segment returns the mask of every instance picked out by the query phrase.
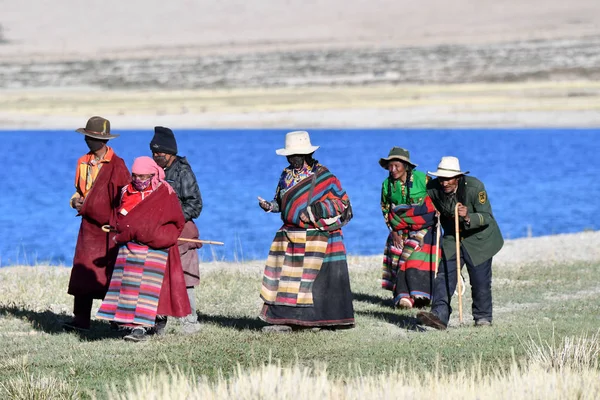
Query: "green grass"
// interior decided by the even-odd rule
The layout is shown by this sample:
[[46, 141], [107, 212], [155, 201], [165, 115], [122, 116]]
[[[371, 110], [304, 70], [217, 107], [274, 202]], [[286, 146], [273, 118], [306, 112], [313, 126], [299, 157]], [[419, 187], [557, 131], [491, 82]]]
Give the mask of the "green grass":
[[379, 259], [351, 257], [350, 262], [357, 328], [332, 332], [300, 332], [292, 334], [264, 334], [259, 330], [264, 324], [257, 319], [262, 303], [259, 298], [261, 267], [257, 262], [240, 270], [235, 265], [205, 273], [197, 292], [200, 319], [205, 328], [199, 333], [189, 336], [179, 335], [177, 322], [171, 320], [168, 335], [142, 343], [127, 343], [104, 322], [94, 322], [92, 332], [85, 335], [61, 332], [61, 323], [70, 318], [72, 298], [66, 294], [69, 269], [58, 267], [10, 267], [0, 269], [0, 390], [18, 399], [16, 386], [27, 387], [31, 382], [46, 383], [55, 388], [55, 397], [36, 398], [106, 398], [109, 384], [119, 393], [128, 390], [127, 380], [173, 368], [185, 375], [204, 376], [210, 383], [235, 377], [237, 365], [243, 370], [256, 370], [274, 362], [280, 362], [283, 367], [312, 368], [326, 366], [328, 378], [347, 381], [403, 368], [420, 375], [433, 371], [446, 374], [476, 367], [480, 374], [491, 376], [499, 370], [508, 370], [517, 362], [531, 358], [531, 349], [524, 345], [532, 336], [538, 344], [562, 342], [567, 337], [592, 336], [600, 327], [600, 285], [597, 276], [600, 263], [583, 263], [568, 265], [537, 264], [508, 266], [494, 269], [494, 324], [492, 328], [476, 328], [471, 325], [469, 287], [464, 297], [464, 325], [458, 325], [456, 306], [447, 332], [425, 331], [416, 325], [415, 312], [391, 309], [390, 293], [380, 289]]

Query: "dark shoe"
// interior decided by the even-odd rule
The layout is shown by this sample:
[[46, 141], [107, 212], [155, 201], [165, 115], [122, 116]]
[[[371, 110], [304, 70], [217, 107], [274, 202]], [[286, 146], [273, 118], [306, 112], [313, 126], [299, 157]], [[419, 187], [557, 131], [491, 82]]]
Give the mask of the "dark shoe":
[[122, 332], [126, 331], [127, 332], [131, 331], [131, 328], [123, 325], [119, 323], [112, 321], [109, 322], [111, 332], [112, 331], [115, 331]]
[[430, 306], [430, 299], [425, 297], [424, 297], [419, 296], [414, 298], [414, 302], [413, 307], [415, 308], [422, 309]]
[[262, 328], [262, 332], [265, 333], [291, 333], [293, 329], [292, 328], [291, 326], [285, 325], [270, 325]]
[[166, 316], [162, 317], [157, 317], [155, 321], [155, 326], [151, 329], [149, 333], [154, 334], [158, 336], [164, 336], [166, 333], [166, 328], [168, 320]]
[[145, 341], [149, 338], [148, 337], [146, 333], [146, 329], [142, 327], [137, 327], [132, 329], [131, 333], [125, 336], [124, 340], [128, 341], [139, 342]]
[[484, 327], [491, 326], [492, 324], [492, 322], [486, 319], [478, 319], [480, 320], [475, 320], [474, 326], [479, 327]]
[[440, 330], [447, 330], [447, 324], [443, 323], [436, 315], [430, 312], [423, 312], [425, 311], [417, 313], [417, 318], [420, 324], [428, 326]]
[[88, 326], [84, 326], [74, 321], [63, 323], [62, 328], [67, 332], [89, 332], [90, 328], [88, 324]]

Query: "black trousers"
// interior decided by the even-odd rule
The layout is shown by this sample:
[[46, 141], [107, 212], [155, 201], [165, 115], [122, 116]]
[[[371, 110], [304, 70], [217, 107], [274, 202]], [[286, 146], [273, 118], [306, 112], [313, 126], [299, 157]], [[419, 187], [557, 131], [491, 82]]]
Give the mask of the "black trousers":
[[74, 319], [76, 323], [80, 326], [84, 328], [89, 328], [91, 320], [91, 314], [93, 303], [93, 297], [89, 296], [74, 296], [74, 305], [73, 309]]
[[[492, 258], [489, 259], [478, 265], [474, 265], [469, 255], [461, 244], [461, 265], [466, 265], [472, 289], [471, 293], [472, 297], [472, 314], [475, 321], [480, 320], [486, 320], [492, 323], [492, 292], [491, 288], [492, 276]], [[452, 313], [451, 302], [451, 298], [456, 289], [457, 283], [457, 269], [456, 254], [450, 259], [443, 258], [439, 266], [437, 276], [434, 285], [433, 301], [431, 311], [442, 321], [447, 324]]]

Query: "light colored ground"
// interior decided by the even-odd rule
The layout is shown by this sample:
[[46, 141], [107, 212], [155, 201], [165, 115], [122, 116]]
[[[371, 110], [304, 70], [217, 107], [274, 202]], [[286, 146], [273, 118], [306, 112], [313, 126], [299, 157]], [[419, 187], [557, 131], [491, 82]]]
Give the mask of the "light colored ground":
[[600, 82], [575, 81], [502, 84], [413, 85], [362, 87], [326, 87], [179, 91], [67, 90], [0, 90], [0, 125], [3, 129], [50, 128], [75, 129], [85, 123], [89, 116], [102, 115], [110, 120], [114, 130], [130, 128], [152, 128], [155, 124], [176, 128], [215, 128], [280, 127], [284, 128], [339, 127], [536, 127], [600, 127]]
[[600, 3], [596, 0], [575, 0], [567, 2], [556, 0], [501, 1], [495, 0], [458, 0], [454, 1], [438, 0], [413, 1], [409, 0], [285, 0], [242, 1], [238, 0], [176, 0], [167, 2], [156, 0], [91, 0], [83, 2], [76, 0], [62, 0], [51, 2], [40, 0], [17, 1], [0, 0], [0, 19], [6, 44], [0, 46], [0, 60], [19, 59], [68, 59], [171, 55], [194, 55], [218, 52], [292, 50], [304, 48], [411, 46], [460, 43], [465, 44], [522, 40], [567, 38], [598, 34], [600, 23]]
[[[533, 0], [427, 1], [393, 0], [346, 1], [336, 0], [269, 0], [246, 2], [235, 0], [176, 0], [167, 2], [154, 0], [26, 1], [0, 0], [0, 129], [49, 128], [76, 128], [93, 115], [108, 117], [116, 128], [149, 128], [158, 124], [179, 128], [312, 127], [496, 127], [600, 126], [600, 42], [600, 2], [596, 0]], [[476, 84], [468, 82], [518, 82]]]
[[[506, 240], [502, 249], [493, 259], [494, 268], [505, 268], [518, 269], [530, 265], [540, 266], [561, 264], [568, 265], [579, 262], [591, 263], [600, 261], [600, 231], [591, 231], [572, 234], [565, 234], [537, 237]], [[201, 263], [201, 273], [211, 273], [222, 269], [243, 271], [247, 272], [260, 273], [264, 267], [264, 261], [252, 261], [241, 263], [215, 262]], [[349, 270], [357, 272], [376, 269], [381, 266], [381, 255], [373, 256], [358, 256], [348, 255]]]

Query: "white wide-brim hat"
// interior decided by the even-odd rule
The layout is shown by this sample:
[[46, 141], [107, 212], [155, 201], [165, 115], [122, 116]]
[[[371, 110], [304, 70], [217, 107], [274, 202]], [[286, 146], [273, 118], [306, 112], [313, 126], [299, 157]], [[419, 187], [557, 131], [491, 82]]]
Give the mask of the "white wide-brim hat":
[[307, 131], [294, 131], [286, 134], [285, 141], [285, 148], [280, 149], [276, 150], [276, 155], [288, 156], [296, 154], [310, 154], [317, 150], [320, 146], [313, 146], [310, 141], [310, 137]]
[[461, 171], [461, 170], [458, 158], [451, 156], [443, 156], [439, 164], [436, 171], [432, 172], [428, 171], [428, 174], [433, 176], [447, 178], [453, 178], [457, 176], [462, 175], [469, 174], [469, 171]]

